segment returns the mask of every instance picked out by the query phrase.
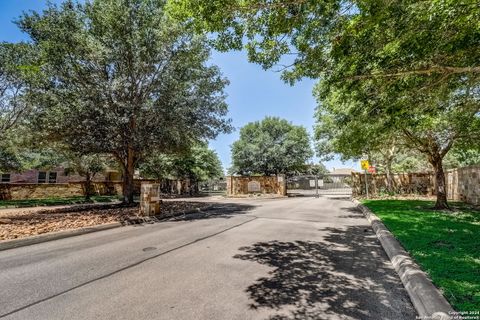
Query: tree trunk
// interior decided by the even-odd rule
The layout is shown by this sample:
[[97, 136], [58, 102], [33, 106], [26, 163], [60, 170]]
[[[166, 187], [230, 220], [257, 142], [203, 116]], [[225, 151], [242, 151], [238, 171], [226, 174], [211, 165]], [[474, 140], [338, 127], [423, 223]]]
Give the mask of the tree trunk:
[[387, 192], [394, 192], [393, 175], [392, 176], [391, 162], [387, 163], [385, 167], [386, 179]]
[[125, 165], [124, 165], [123, 188], [123, 204], [134, 204], [134, 154], [133, 149], [129, 148]]
[[197, 195], [199, 193], [198, 182], [195, 178], [189, 178], [188, 182], [189, 184], [189, 192], [191, 196]]
[[449, 208], [447, 201], [447, 193], [445, 180], [445, 176], [443, 168], [442, 157], [434, 157], [431, 161], [432, 167], [433, 165], [435, 175], [436, 195], [436, 203], [434, 209], [444, 210]]
[[394, 184], [392, 170], [392, 165], [394, 158], [396, 148], [394, 144], [388, 151], [388, 153], [385, 160], [385, 168], [387, 183], [387, 191], [390, 192], [394, 192]]
[[89, 172], [87, 172], [85, 178], [85, 199], [86, 201], [90, 201], [91, 197], [92, 182], [91, 175]]

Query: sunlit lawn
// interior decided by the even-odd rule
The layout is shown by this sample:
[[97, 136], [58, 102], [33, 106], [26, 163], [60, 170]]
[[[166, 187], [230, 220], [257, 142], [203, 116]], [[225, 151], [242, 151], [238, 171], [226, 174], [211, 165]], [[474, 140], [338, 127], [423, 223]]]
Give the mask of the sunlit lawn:
[[430, 201], [414, 200], [364, 200], [363, 203], [372, 210], [410, 253], [423, 269], [429, 274], [435, 285], [441, 289], [447, 299], [457, 311], [480, 311], [480, 210], [471, 207], [460, 203], [451, 203], [453, 211], [435, 211], [431, 209], [434, 203]]

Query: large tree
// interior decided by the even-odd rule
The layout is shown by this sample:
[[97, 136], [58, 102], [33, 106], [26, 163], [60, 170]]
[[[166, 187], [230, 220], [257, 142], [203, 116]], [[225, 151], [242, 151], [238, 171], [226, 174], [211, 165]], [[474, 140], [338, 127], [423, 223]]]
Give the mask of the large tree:
[[313, 156], [313, 152], [311, 148], [309, 135], [303, 126], [297, 126], [292, 124], [286, 120], [274, 117], [266, 117], [264, 120], [250, 123], [241, 128], [240, 133], [240, 138], [232, 146], [232, 167], [229, 172], [243, 175], [256, 174], [262, 174], [269, 175], [282, 173], [287, 174], [303, 170], [308, 160]]
[[222, 165], [215, 151], [208, 148], [208, 144], [198, 144], [193, 146], [189, 150], [175, 154], [169, 154], [157, 153], [147, 157], [140, 167], [140, 171], [141, 175], [149, 178], [153, 178], [158, 180], [170, 178], [175, 179], [190, 179], [193, 184], [200, 182], [219, 178], [224, 175]]
[[[400, 1], [352, 0], [170, 0], [169, 10], [173, 16], [190, 22], [200, 31], [208, 30], [214, 33], [217, 47], [223, 50], [246, 48], [250, 60], [261, 64], [266, 68], [282, 64], [283, 78], [291, 81], [304, 77], [321, 78], [333, 68], [344, 68], [342, 78], [353, 77], [363, 78], [378, 77], [397, 79], [412, 75], [426, 76], [431, 84], [444, 82], [449, 76], [460, 75], [478, 77], [480, 73], [480, 53], [478, 49], [480, 10], [477, 0]], [[349, 63], [340, 63], [335, 57], [347, 55], [350, 59]]]
[[3, 42], [0, 45], [0, 140], [7, 139], [6, 135], [8, 131], [15, 127], [28, 112], [30, 106], [27, 92], [32, 82], [35, 82], [38, 72], [38, 66], [36, 65], [35, 52], [31, 45], [24, 43], [17, 43], [15, 44]]
[[195, 35], [179, 23], [175, 23], [164, 14], [164, 0], [97, 0], [92, 2], [78, 3], [67, 1], [58, 6], [51, 5], [41, 13], [34, 12], [25, 14], [17, 21], [20, 28], [29, 35], [41, 58], [43, 75], [49, 80], [36, 87], [35, 94], [37, 104], [32, 125], [50, 141], [60, 141], [73, 151], [86, 154], [108, 153], [117, 159], [124, 172], [124, 202], [133, 202], [133, 180], [134, 170], [141, 160], [155, 152], [167, 152], [186, 149], [196, 141], [213, 138], [220, 132], [230, 131], [230, 124], [224, 117], [227, 111], [223, 90], [227, 82], [221, 75], [217, 67], [207, 63], [209, 52], [205, 37]]
[[[306, 76], [321, 79], [322, 93], [319, 97], [336, 119], [330, 123], [321, 120], [321, 126], [340, 126], [337, 131], [342, 134], [341, 126], [351, 126], [348, 131], [357, 133], [349, 136], [358, 147], [363, 138], [363, 150], [369, 145], [379, 146], [377, 137], [391, 137], [390, 128], [403, 135], [410, 145], [426, 155], [436, 172], [438, 191], [437, 208], [446, 208], [442, 162], [445, 155], [454, 143], [464, 139], [470, 143], [477, 137], [474, 128], [478, 115], [475, 111], [475, 92], [480, 80], [480, 53], [479, 49], [480, 29], [480, 8], [475, 0], [452, 1], [448, 0], [426, 1], [326, 0], [322, 1], [298, 0], [285, 1], [247, 0], [215, 0], [206, 2], [197, 0], [172, 0], [170, 6], [171, 15], [190, 21], [200, 30], [207, 30], [217, 33], [216, 44], [221, 50], [247, 48], [250, 60], [269, 68], [277, 64], [284, 64], [283, 79], [292, 82]], [[332, 107], [334, 102], [343, 107]]]
[[369, 94], [371, 88], [368, 83], [358, 86], [350, 86], [347, 90], [342, 84], [334, 85], [330, 84], [319, 86], [318, 90], [321, 102], [317, 111], [317, 138], [321, 147], [319, 152], [336, 152], [351, 157], [366, 154], [373, 150], [380, 150], [387, 147], [385, 141], [393, 137], [397, 148], [408, 148], [422, 154], [433, 170], [435, 175], [437, 201], [435, 207], [439, 209], [447, 208], [446, 188], [443, 161], [450, 149], [455, 145], [479, 146], [480, 136], [480, 88], [467, 86], [454, 92], [447, 88], [441, 91], [426, 92], [420, 91], [414, 96], [410, 95], [410, 90], [403, 90], [397, 87], [397, 92], [390, 91], [381, 85], [376, 87], [377, 92], [375, 98], [367, 99], [361, 97]]

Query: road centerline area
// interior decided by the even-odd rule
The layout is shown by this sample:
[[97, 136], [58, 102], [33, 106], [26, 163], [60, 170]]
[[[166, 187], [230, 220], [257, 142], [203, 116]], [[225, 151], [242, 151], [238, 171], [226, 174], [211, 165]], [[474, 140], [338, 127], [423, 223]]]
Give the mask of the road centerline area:
[[[223, 214], [221, 209], [179, 221], [159, 223], [139, 228], [127, 227], [0, 252], [0, 268], [7, 270], [0, 277], [0, 283], [4, 289], [0, 294], [0, 310], [9, 310], [0, 317], [6, 319], [237, 319], [414, 319], [415, 312], [399, 279], [365, 218], [356, 210], [350, 201], [325, 198], [293, 198], [278, 200], [257, 200], [250, 210], [234, 211], [233, 204], [244, 208], [249, 199], [215, 199], [218, 204], [229, 203], [229, 214]], [[32, 295], [37, 291], [41, 293], [32, 300]], [[44, 272], [47, 265], [53, 273]]]
[[195, 240], [180, 246], [170, 249], [136, 262], [130, 265], [91, 280], [84, 283], [63, 291], [51, 296], [37, 301], [24, 306], [20, 308], [16, 309], [4, 314], [0, 315], [0, 318], [4, 318], [8, 316], [33, 306], [41, 303], [55, 298], [61, 295], [77, 289], [88, 285], [96, 281], [104, 279], [134, 267], [138, 266], [147, 261], [152, 260], [170, 253], [175, 251], [197, 243], [204, 240], [211, 238], [228, 231], [241, 226], [245, 224], [253, 221], [257, 219], [255, 216], [254, 218], [243, 222], [228, 228], [204, 237], [199, 238]]

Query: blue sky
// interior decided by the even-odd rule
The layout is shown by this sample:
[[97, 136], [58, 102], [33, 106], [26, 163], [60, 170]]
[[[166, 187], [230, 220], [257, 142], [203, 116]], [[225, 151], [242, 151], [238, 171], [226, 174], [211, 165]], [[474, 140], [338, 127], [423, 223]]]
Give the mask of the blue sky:
[[[267, 116], [277, 116], [288, 120], [297, 125], [305, 126], [309, 132], [313, 132], [314, 120], [313, 116], [316, 103], [312, 95], [312, 91], [315, 81], [308, 79], [302, 81], [292, 86], [285, 84], [280, 78], [280, 74], [270, 70], [266, 71], [256, 64], [249, 63], [244, 52], [230, 52], [224, 53], [214, 52], [210, 62], [217, 65], [221, 68], [223, 74], [230, 80], [230, 84], [225, 91], [228, 95], [227, 101], [229, 105], [229, 117], [233, 120], [233, 125], [236, 129], [233, 133], [226, 135], [221, 135], [215, 140], [210, 142], [210, 147], [217, 152], [225, 168], [230, 167], [230, 145], [238, 138], [239, 128], [249, 122], [260, 120]], [[33, 10], [40, 10], [46, 5], [47, 1], [41, 0], [23, 0], [19, 1], [5, 0], [0, 0], [0, 41], [16, 42], [27, 39], [12, 22], [24, 11]], [[323, 163], [329, 168], [352, 167], [358, 169], [358, 164], [349, 161], [343, 164], [340, 160], [334, 160]]]

